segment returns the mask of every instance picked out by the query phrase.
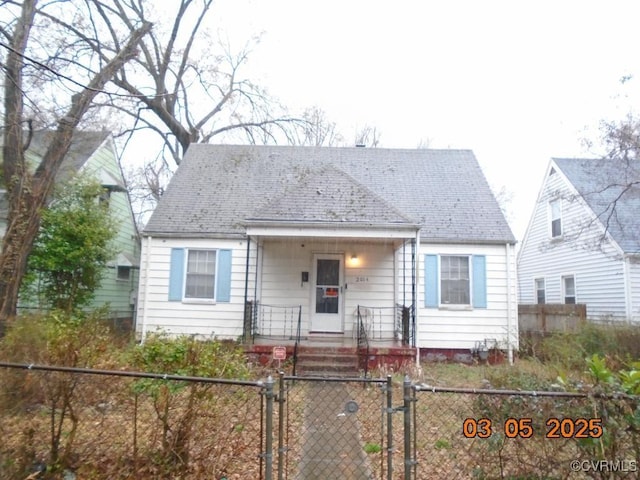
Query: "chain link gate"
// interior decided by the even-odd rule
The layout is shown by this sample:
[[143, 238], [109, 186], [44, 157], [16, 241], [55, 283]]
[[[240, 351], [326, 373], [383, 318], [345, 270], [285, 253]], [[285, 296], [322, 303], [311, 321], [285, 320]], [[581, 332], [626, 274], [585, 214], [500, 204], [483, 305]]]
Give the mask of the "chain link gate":
[[393, 443], [397, 441], [399, 429], [394, 429], [393, 416], [403, 408], [393, 408], [392, 379], [354, 379], [310, 377], [286, 377], [281, 373], [274, 398], [277, 404], [277, 434], [274, 430], [274, 449], [277, 444], [277, 460], [273, 466], [279, 480], [349, 479], [358, 480], [403, 478], [392, 475], [394, 456], [398, 452]]

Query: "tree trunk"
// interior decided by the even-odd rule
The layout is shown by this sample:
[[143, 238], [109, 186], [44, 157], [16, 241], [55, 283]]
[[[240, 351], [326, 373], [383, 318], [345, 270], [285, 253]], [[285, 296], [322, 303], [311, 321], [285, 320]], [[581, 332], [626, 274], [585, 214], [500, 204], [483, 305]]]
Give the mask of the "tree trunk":
[[70, 147], [73, 133], [95, 97], [123, 65], [135, 56], [138, 43], [151, 29], [151, 23], [146, 23], [132, 33], [131, 37], [115, 57], [102, 68], [82, 91], [74, 95], [66, 115], [59, 120], [57, 129], [35, 173], [31, 175], [27, 170], [25, 159], [23, 131], [22, 70], [29, 33], [35, 14], [35, 0], [24, 0], [21, 20], [17, 23], [11, 43], [12, 47], [7, 54], [5, 81], [5, 141], [3, 147], [3, 170], [9, 203], [9, 212], [7, 230], [2, 245], [3, 249], [0, 258], [0, 338], [4, 333], [7, 324], [15, 317], [20, 285], [25, 273], [27, 259], [37, 235], [40, 223], [40, 213], [52, 190], [57, 172]]

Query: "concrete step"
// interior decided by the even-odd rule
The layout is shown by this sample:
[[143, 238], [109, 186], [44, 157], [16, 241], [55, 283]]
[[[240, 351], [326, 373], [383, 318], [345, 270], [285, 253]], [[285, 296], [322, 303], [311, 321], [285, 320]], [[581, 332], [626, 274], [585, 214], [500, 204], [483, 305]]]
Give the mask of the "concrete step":
[[326, 347], [316, 348], [308, 347], [298, 352], [296, 372], [298, 375], [333, 377], [331, 376], [349, 377], [358, 376], [359, 372], [357, 351], [352, 348], [330, 348]]

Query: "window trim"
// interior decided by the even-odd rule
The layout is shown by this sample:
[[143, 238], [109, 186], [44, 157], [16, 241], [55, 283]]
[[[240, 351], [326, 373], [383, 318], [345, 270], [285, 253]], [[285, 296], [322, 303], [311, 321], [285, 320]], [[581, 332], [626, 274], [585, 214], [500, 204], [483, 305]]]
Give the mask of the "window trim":
[[[578, 304], [577, 297], [577, 285], [576, 278], [575, 274], [568, 274], [564, 275], [561, 275], [561, 284], [562, 304]], [[567, 303], [566, 280], [570, 278], [573, 280], [573, 303]]]
[[[548, 216], [549, 221], [548, 224], [548, 229], [549, 237], [553, 240], [563, 239], [563, 203], [561, 198], [556, 198], [549, 201], [548, 204]], [[555, 221], [559, 221], [559, 233], [556, 235], [554, 235], [554, 230], [553, 226]], [[554, 217], [554, 205], [558, 205], [558, 217]]]
[[[218, 285], [219, 275], [218, 271], [219, 267], [219, 249], [215, 248], [185, 248], [184, 250], [185, 254], [184, 263], [182, 283], [182, 303], [203, 304], [213, 304], [217, 303], [218, 297]], [[193, 251], [215, 252], [215, 270], [213, 274], [214, 278], [213, 293], [213, 297], [186, 297], [186, 287], [189, 259], [189, 254]]]
[[[471, 255], [465, 254], [441, 254], [439, 257], [439, 286], [439, 302], [440, 308], [447, 309], [464, 309], [471, 308], [473, 304], [473, 276]], [[442, 258], [449, 257], [466, 258], [467, 262], [467, 270], [468, 274], [467, 283], [467, 289], [468, 303], [443, 303], [443, 283], [445, 280], [442, 273]]]
[[[127, 282], [131, 281], [132, 275], [132, 266], [128, 265], [116, 265], [115, 269], [116, 271], [116, 281], [121, 282]], [[127, 278], [121, 278], [120, 273], [121, 269], [127, 269], [128, 275], [127, 273]]]
[[[536, 301], [536, 304], [540, 304], [546, 304], [547, 297], [546, 292], [546, 281], [545, 277], [535, 277], [534, 280], [534, 297]], [[540, 299], [539, 294], [540, 290], [543, 294], [543, 298], [544, 302], [540, 303]], [[538, 289], [538, 281], [542, 281], [542, 290]]]

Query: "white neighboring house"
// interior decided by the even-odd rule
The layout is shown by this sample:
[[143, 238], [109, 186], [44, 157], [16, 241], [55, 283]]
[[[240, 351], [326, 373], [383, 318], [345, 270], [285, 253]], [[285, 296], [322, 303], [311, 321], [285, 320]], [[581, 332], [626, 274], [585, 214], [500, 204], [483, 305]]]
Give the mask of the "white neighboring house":
[[628, 168], [622, 168], [620, 163], [602, 159], [556, 159], [550, 161], [535, 207], [518, 256], [519, 301], [524, 304], [547, 303], [586, 303], [588, 319], [597, 320], [640, 321], [640, 184], [640, 161], [631, 161]]
[[260, 339], [352, 339], [358, 336], [358, 322], [361, 318], [370, 342], [394, 342], [441, 354], [470, 351], [481, 343], [511, 351], [517, 347], [517, 304], [514, 237], [471, 150], [418, 150], [276, 146], [240, 146], [195, 144], [191, 146], [143, 232], [137, 330], [142, 337], [158, 329], [175, 334], [192, 334], [204, 337]]

